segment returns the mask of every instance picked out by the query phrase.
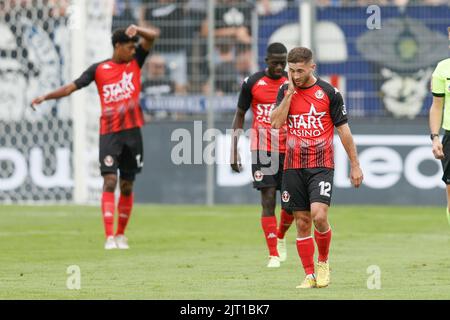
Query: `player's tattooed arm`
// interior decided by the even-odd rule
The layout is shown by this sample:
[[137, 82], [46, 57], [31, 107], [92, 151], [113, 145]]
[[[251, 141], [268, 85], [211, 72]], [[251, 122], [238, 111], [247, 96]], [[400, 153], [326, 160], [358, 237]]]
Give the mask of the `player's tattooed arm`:
[[31, 108], [36, 111], [35, 107], [43, 102], [47, 100], [57, 99], [68, 96], [73, 92], [77, 90], [78, 89], [75, 83], [73, 82], [72, 82], [53, 91], [47, 94], [34, 98], [31, 103]]
[[[432, 134], [438, 134], [442, 123], [442, 117], [444, 101], [444, 97], [433, 96], [433, 100], [432, 104], [430, 108], [429, 118], [429, 122], [430, 130]], [[444, 157], [443, 147], [441, 142], [438, 136], [432, 139], [432, 150], [433, 154], [436, 159], [443, 159]]]
[[126, 33], [129, 37], [133, 37], [137, 35], [141, 37], [141, 41], [140, 44], [144, 50], [149, 51], [152, 46], [155, 40], [159, 37], [160, 33], [159, 29], [151, 27], [139, 27], [133, 24], [126, 29]]
[[270, 119], [272, 128], [277, 129], [281, 128], [283, 126], [287, 119], [293, 94], [295, 94], [295, 87], [293, 82], [291, 76], [290, 72], [288, 72], [288, 86], [284, 85], [280, 86], [280, 91], [277, 98], [277, 103], [278, 107], [273, 110], [270, 115]]
[[350, 179], [353, 186], [357, 188], [360, 186], [363, 180], [363, 173], [360, 167], [360, 164], [358, 158], [356, 146], [353, 139], [349, 125], [346, 123], [337, 127], [338, 134], [340, 139], [349, 158], [350, 162]]

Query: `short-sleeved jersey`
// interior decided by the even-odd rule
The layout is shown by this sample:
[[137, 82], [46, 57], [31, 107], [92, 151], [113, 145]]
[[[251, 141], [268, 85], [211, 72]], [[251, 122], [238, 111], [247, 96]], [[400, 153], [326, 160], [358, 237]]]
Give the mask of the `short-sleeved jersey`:
[[141, 88], [141, 68], [149, 52], [138, 46], [136, 50], [135, 58], [131, 62], [118, 64], [109, 59], [92, 65], [77, 79], [74, 82], [78, 89], [80, 89], [95, 81], [100, 98], [101, 103], [100, 132], [101, 135], [142, 126], [144, 124], [142, 111], [140, 107], [139, 99]]
[[[290, 169], [309, 168], [334, 168], [334, 149], [333, 144], [334, 128], [347, 123], [347, 112], [341, 95], [338, 90], [328, 83], [318, 78], [315, 84], [307, 88], [297, 88], [292, 97], [287, 120], [287, 132], [286, 153], [284, 166], [284, 170]], [[279, 91], [277, 99], [277, 106], [281, 103], [288, 88], [288, 84], [284, 84]]]
[[443, 123], [442, 127], [446, 130], [450, 130], [450, 58], [441, 61], [438, 64], [432, 75], [432, 92], [433, 96], [440, 97], [444, 97], [444, 110]]
[[[273, 79], [267, 76], [265, 71], [260, 71], [246, 78], [242, 84], [237, 107], [245, 111], [251, 108], [253, 115], [251, 138], [251, 151], [258, 150], [285, 153], [286, 135], [287, 126], [285, 125], [278, 130], [271, 128], [270, 113], [275, 106], [277, 95], [281, 85], [287, 81], [287, 74], [277, 79]], [[278, 143], [273, 143], [272, 138], [278, 137]]]

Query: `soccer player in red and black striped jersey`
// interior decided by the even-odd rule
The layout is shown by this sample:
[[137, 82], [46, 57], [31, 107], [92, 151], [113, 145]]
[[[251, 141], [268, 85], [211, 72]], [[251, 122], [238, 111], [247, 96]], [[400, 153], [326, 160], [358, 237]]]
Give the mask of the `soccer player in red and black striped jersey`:
[[[314, 76], [315, 65], [311, 50], [303, 47], [298, 47], [291, 50], [288, 55], [288, 82], [280, 88], [277, 100], [277, 105], [271, 115], [272, 128], [281, 128], [287, 120], [288, 128], [282, 192], [282, 204], [284, 208], [293, 211], [297, 227], [297, 248], [306, 276], [304, 280], [297, 288], [327, 287], [330, 281], [328, 256], [331, 239], [331, 228], [328, 221], [328, 210], [330, 205], [333, 185], [334, 165], [333, 137], [335, 127], [350, 160], [350, 180], [354, 187], [359, 187], [363, 179], [363, 174], [359, 164], [356, 148], [348, 123], [346, 108], [341, 95], [338, 90], [328, 83]], [[313, 222], [315, 227], [314, 237], [319, 252], [316, 277], [315, 271], [314, 256], [315, 246], [311, 234]]]
[[261, 200], [262, 208], [261, 223], [269, 253], [268, 268], [280, 267], [280, 263], [286, 259], [286, 247], [285, 234], [293, 220], [293, 215], [282, 208], [279, 227], [277, 231], [277, 220], [275, 215], [276, 199], [276, 191], [281, 189], [286, 136], [286, 125], [279, 130], [275, 130], [271, 128], [269, 115], [275, 104], [279, 88], [287, 79], [285, 70], [287, 51], [286, 47], [280, 43], [273, 43], [268, 46], [266, 58], [267, 68], [248, 77], [243, 82], [233, 123], [233, 135], [231, 145], [231, 166], [233, 171], [240, 172], [241, 168], [240, 158], [237, 146], [240, 133], [243, 127], [245, 115], [248, 109], [252, 109], [253, 117], [251, 135], [252, 169], [254, 182], [253, 187], [261, 191]]
[[[112, 43], [114, 50], [112, 58], [92, 65], [75, 81], [45, 95], [38, 97], [32, 101], [32, 108], [46, 100], [63, 98], [95, 81], [101, 101], [100, 134], [100, 148], [99, 157], [101, 173], [104, 180], [101, 204], [106, 237], [105, 249], [128, 249], [127, 239], [124, 235], [133, 205], [133, 184], [136, 174], [140, 172], [143, 166], [143, 153], [142, 138], [140, 128], [144, 123], [139, 101], [139, 97], [141, 89], [141, 69], [152, 45], [159, 34], [155, 29], [142, 28], [131, 24], [127, 29], [120, 29], [115, 31], [112, 36]], [[118, 212], [119, 218], [117, 231], [114, 236], [115, 189], [117, 184], [117, 170], [120, 174], [120, 197], [118, 203]]]

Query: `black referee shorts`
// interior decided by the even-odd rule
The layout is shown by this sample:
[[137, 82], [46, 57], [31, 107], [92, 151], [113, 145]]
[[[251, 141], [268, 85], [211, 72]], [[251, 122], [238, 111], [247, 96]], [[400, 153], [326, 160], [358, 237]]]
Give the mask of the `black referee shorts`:
[[444, 155], [444, 159], [441, 160], [442, 165], [443, 169], [443, 174], [442, 179], [448, 186], [450, 183], [450, 131], [445, 131], [445, 135], [443, 137], [442, 142]]

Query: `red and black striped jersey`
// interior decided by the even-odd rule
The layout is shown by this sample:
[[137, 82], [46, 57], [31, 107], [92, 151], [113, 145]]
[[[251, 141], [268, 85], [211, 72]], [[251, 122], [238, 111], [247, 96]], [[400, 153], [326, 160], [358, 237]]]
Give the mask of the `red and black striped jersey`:
[[[242, 84], [238, 102], [238, 108], [246, 111], [251, 107], [253, 118], [251, 134], [251, 151], [258, 150], [283, 153], [285, 152], [286, 134], [287, 127], [285, 126], [278, 130], [271, 128], [270, 113], [275, 105], [278, 92], [280, 87], [287, 79], [287, 74], [277, 79], [273, 79], [268, 76], [265, 71], [260, 71], [246, 78]], [[272, 138], [278, 137], [277, 144]]]
[[[330, 168], [334, 168], [334, 148], [333, 144], [334, 128], [344, 124], [348, 122], [346, 108], [342, 96], [337, 89], [325, 81], [318, 79], [315, 84], [307, 88], [296, 88], [291, 100], [287, 121], [288, 128], [284, 169], [313, 168], [323, 167]], [[279, 91], [277, 99], [277, 106], [282, 102], [289, 84], [284, 84]]]
[[149, 52], [138, 46], [136, 49], [135, 59], [128, 63], [116, 63], [109, 59], [92, 65], [77, 79], [74, 82], [78, 89], [80, 89], [95, 81], [100, 98], [101, 103], [100, 134], [102, 135], [142, 126], [144, 122], [142, 111], [140, 107], [139, 99], [141, 88], [141, 69]]

